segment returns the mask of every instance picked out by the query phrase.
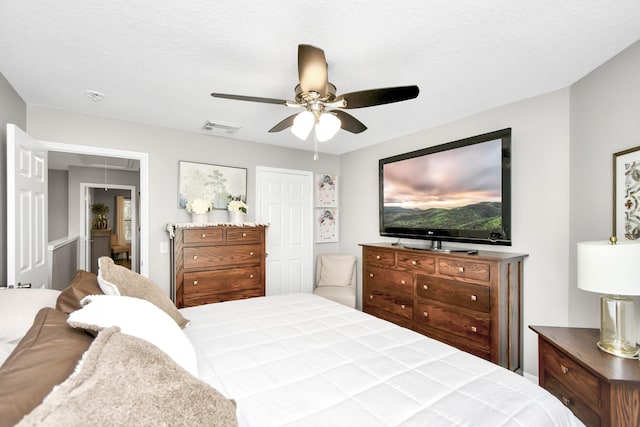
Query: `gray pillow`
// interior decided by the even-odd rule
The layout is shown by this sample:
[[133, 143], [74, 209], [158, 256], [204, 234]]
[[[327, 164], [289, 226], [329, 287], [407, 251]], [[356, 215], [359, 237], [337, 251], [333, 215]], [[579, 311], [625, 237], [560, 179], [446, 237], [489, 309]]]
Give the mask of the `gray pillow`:
[[111, 327], [100, 332], [70, 377], [52, 391], [43, 403], [22, 419], [18, 426], [108, 426], [179, 426], [209, 425], [222, 426], [237, 426], [235, 402], [226, 398], [219, 392], [183, 369], [158, 348], [144, 340], [119, 332], [119, 327]]

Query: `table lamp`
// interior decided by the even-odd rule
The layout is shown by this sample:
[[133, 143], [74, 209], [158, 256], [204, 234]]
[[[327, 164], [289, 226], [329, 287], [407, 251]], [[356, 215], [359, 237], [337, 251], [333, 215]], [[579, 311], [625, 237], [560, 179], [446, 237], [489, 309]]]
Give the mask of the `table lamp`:
[[605, 294], [601, 298], [601, 316], [600, 339], [597, 345], [601, 350], [619, 357], [630, 358], [638, 358], [638, 351], [636, 341], [634, 303], [628, 296], [640, 295], [640, 271], [638, 267], [640, 260], [640, 242], [617, 242], [614, 236], [609, 242], [603, 241], [582, 242], [577, 244], [577, 287], [583, 290]]

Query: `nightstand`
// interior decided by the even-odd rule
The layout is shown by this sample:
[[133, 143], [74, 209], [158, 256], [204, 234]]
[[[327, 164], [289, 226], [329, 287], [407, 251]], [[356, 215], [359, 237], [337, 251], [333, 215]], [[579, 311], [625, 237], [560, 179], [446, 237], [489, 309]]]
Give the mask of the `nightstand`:
[[575, 415], [588, 426], [605, 426], [616, 427], [640, 425], [640, 361], [616, 357], [599, 350], [596, 346], [599, 336], [599, 329], [538, 326], [529, 327], [538, 334], [539, 366], [539, 384], [553, 394], [572, 410]]

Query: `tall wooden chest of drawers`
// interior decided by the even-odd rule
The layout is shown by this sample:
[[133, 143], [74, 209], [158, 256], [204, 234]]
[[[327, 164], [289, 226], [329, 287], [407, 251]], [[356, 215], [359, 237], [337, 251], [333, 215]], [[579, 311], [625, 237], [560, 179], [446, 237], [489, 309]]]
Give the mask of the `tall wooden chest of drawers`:
[[521, 295], [524, 255], [498, 252], [480, 252], [476, 254], [432, 252], [384, 244], [363, 244], [363, 311], [434, 338], [481, 357], [514, 371], [521, 371], [522, 353]]
[[172, 270], [172, 281], [171, 292], [178, 308], [265, 295], [265, 226], [245, 226], [221, 225], [202, 227], [182, 227], [175, 224], [171, 240]]

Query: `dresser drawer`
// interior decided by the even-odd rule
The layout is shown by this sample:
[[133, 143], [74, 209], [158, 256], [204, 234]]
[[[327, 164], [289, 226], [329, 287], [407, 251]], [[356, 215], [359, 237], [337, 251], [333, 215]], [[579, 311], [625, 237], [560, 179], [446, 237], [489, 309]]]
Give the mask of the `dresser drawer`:
[[489, 286], [478, 285], [443, 279], [436, 277], [419, 274], [416, 277], [416, 292], [418, 296], [444, 302], [458, 306], [488, 313], [491, 307], [490, 290]]
[[364, 251], [364, 263], [389, 267], [395, 267], [395, 253], [389, 251], [373, 250], [368, 249]]
[[374, 289], [370, 290], [367, 290], [364, 296], [366, 305], [379, 310], [383, 310], [407, 319], [413, 319], [413, 301], [411, 297], [398, 296], [393, 294], [389, 294], [379, 290]]
[[444, 275], [470, 279], [487, 282], [490, 280], [490, 263], [464, 261], [456, 259], [452, 259], [438, 258], [438, 270], [440, 274]]
[[574, 390], [569, 389], [560, 381], [552, 375], [545, 375], [545, 383], [540, 385], [556, 397], [566, 406], [587, 426], [601, 426], [601, 419], [598, 413], [594, 411], [582, 400], [580, 395]]
[[235, 291], [230, 290], [225, 292], [224, 291], [218, 292], [206, 293], [204, 292], [200, 293], [184, 294], [183, 303], [183, 307], [190, 307], [213, 303], [236, 300], [257, 297], [264, 296], [264, 293], [258, 288], [249, 288]]
[[183, 249], [184, 265], [184, 269], [193, 269], [204, 268], [208, 269], [226, 266], [258, 265], [261, 261], [261, 252], [260, 245], [237, 245], [239, 246], [191, 247], [187, 247]]
[[235, 227], [227, 229], [226, 236], [227, 242], [232, 243], [241, 243], [245, 242], [247, 243], [260, 242], [262, 232], [259, 230], [240, 227]]
[[545, 341], [541, 341], [539, 351], [540, 357], [542, 357], [545, 371], [548, 375], [556, 378], [566, 389], [570, 390], [593, 409], [598, 410], [601, 404], [600, 399], [601, 385], [599, 379], [587, 371], [570, 358]]
[[387, 290], [391, 291], [392, 290], [409, 296], [413, 295], [413, 275], [409, 272], [399, 271], [375, 267], [366, 265], [364, 269], [364, 279], [369, 289]]
[[418, 270], [422, 271], [426, 273], [435, 273], [435, 256], [429, 256], [417, 255], [410, 253], [402, 253], [398, 253], [397, 266], [399, 268], [411, 270]]
[[420, 325], [426, 326], [467, 338], [468, 339], [479, 345], [488, 347], [490, 344], [490, 319], [485, 316], [480, 315], [476, 316], [419, 300], [417, 303], [415, 320]]
[[263, 292], [261, 284], [260, 267], [248, 267], [189, 273], [184, 273], [183, 292], [183, 302], [184, 306], [195, 306], [210, 303], [247, 298], [252, 297], [262, 296]]
[[260, 266], [248, 267], [219, 270], [193, 272], [185, 272], [183, 276], [184, 296], [201, 293], [206, 293], [208, 294], [242, 290], [248, 288], [261, 288], [261, 275]]
[[183, 232], [183, 243], [187, 244], [200, 243], [219, 243], [223, 241], [223, 229], [204, 229], [192, 228], [190, 229], [185, 229]]

